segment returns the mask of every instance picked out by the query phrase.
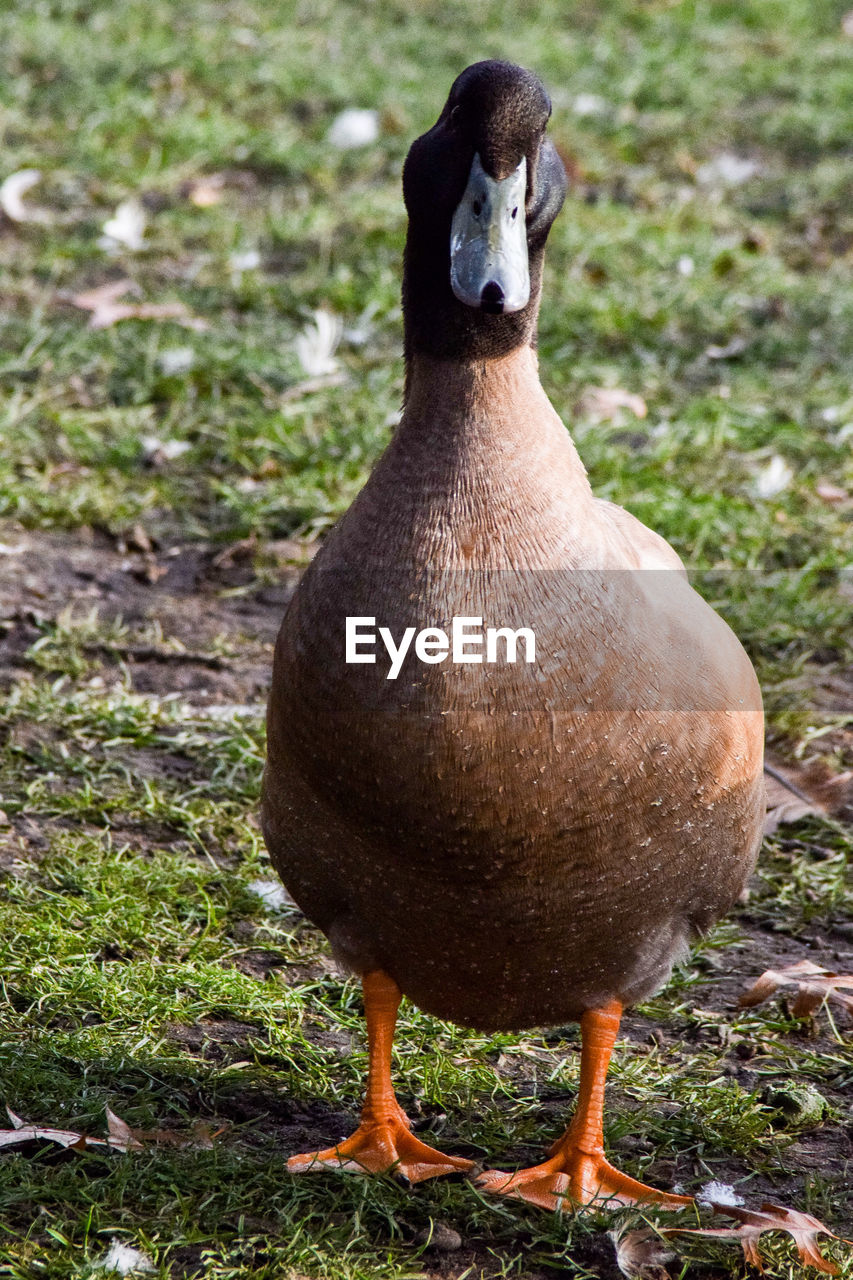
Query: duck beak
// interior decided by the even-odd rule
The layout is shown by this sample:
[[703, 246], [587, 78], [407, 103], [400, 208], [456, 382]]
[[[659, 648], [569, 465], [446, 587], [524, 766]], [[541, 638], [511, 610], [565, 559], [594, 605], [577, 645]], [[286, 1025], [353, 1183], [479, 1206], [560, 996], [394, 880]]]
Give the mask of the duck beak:
[[525, 217], [526, 180], [526, 157], [506, 179], [494, 180], [485, 173], [479, 155], [475, 154], [466, 188], [452, 218], [450, 248], [452, 290], [457, 299], [466, 305], [494, 314], [519, 311], [527, 305], [530, 295], [530, 285]]

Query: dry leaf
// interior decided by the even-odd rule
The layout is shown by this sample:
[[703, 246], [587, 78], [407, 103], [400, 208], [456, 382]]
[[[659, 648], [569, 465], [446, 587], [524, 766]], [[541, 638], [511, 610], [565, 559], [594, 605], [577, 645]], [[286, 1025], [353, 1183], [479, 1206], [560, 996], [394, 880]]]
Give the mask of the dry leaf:
[[647, 416], [647, 406], [642, 397], [619, 388], [591, 387], [585, 390], [578, 406], [579, 412], [592, 422], [621, 421], [623, 417], [622, 411], [626, 409], [636, 417], [642, 419]]
[[614, 1245], [617, 1265], [622, 1274], [630, 1280], [671, 1280], [665, 1264], [676, 1255], [671, 1251], [666, 1249], [658, 1236], [649, 1229], [638, 1229], [620, 1233], [617, 1229], [607, 1232]]
[[816, 1243], [816, 1237], [822, 1233], [834, 1239], [839, 1238], [810, 1214], [765, 1202], [758, 1211], [718, 1205], [712, 1206], [719, 1212], [736, 1219], [740, 1225], [720, 1228], [667, 1228], [665, 1234], [688, 1234], [740, 1241], [747, 1262], [763, 1270], [758, 1244], [760, 1236], [766, 1231], [779, 1230], [788, 1233], [793, 1239], [801, 1260], [827, 1274], [838, 1275], [838, 1268], [822, 1255]]
[[142, 1145], [132, 1129], [107, 1106], [106, 1112], [109, 1134], [109, 1145], [115, 1149], [123, 1151], [142, 1150]]
[[792, 1011], [795, 1017], [807, 1017], [826, 1000], [834, 1000], [853, 1014], [853, 976], [838, 974], [811, 961], [805, 960], [794, 965], [775, 970], [771, 969], [764, 972], [747, 992], [739, 998], [739, 1007], [753, 1007], [765, 1001], [781, 987], [793, 985], [798, 989]]
[[103, 1141], [89, 1139], [78, 1132], [57, 1129], [26, 1124], [10, 1112], [10, 1117], [14, 1126], [11, 1130], [0, 1130], [0, 1147], [14, 1146], [33, 1141], [48, 1141], [56, 1143], [64, 1148], [82, 1149], [88, 1145], [105, 1145]]
[[186, 306], [179, 302], [158, 304], [144, 303], [126, 303], [118, 300], [130, 291], [137, 291], [136, 286], [129, 279], [109, 282], [96, 288], [72, 296], [71, 301], [77, 307], [91, 312], [89, 327], [93, 329], [103, 329], [124, 320], [171, 320], [185, 327], [197, 330], [204, 330], [208, 328], [207, 322], [191, 315]]
[[211, 1132], [209, 1125], [202, 1121], [197, 1121], [190, 1132], [175, 1130], [134, 1130], [107, 1106], [106, 1115], [109, 1136], [105, 1139], [92, 1137], [81, 1132], [28, 1124], [7, 1107], [12, 1129], [0, 1131], [0, 1148], [18, 1145], [33, 1141], [52, 1141], [64, 1148], [81, 1151], [93, 1147], [104, 1147], [124, 1153], [143, 1150], [145, 1144], [209, 1149], [222, 1129]]
[[853, 770], [837, 774], [821, 760], [814, 759], [796, 766], [786, 765], [770, 760], [765, 761], [767, 808], [764, 829], [766, 835], [772, 834], [781, 824], [791, 823], [808, 816], [845, 816], [848, 810], [853, 810]]
[[826, 502], [832, 504], [837, 504], [844, 503], [850, 500], [851, 496], [847, 491], [839, 486], [827, 481], [819, 481], [815, 487], [815, 491], [816, 495]]

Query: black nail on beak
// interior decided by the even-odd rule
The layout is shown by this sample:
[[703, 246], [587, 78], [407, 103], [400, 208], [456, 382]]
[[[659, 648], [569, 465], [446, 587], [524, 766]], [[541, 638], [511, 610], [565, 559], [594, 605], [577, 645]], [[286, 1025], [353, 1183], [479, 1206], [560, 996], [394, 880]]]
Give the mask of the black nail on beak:
[[489, 281], [482, 289], [480, 301], [481, 309], [489, 314], [501, 314], [504, 309], [504, 300], [505, 296], [502, 287], [495, 281]]

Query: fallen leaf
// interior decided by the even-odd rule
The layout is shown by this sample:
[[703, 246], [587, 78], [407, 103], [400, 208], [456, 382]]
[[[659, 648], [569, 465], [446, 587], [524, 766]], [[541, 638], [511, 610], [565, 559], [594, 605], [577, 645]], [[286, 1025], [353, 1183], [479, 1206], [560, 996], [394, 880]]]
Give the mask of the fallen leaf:
[[807, 959], [781, 969], [765, 971], [739, 1000], [739, 1007], [753, 1007], [765, 1001], [781, 987], [794, 985], [798, 989], [792, 1010], [794, 1017], [807, 1017], [826, 1000], [834, 1000], [853, 1013], [853, 976], [837, 974]]
[[0, 1131], [0, 1148], [19, 1145], [34, 1141], [51, 1141], [64, 1148], [81, 1151], [93, 1147], [104, 1147], [124, 1153], [142, 1151], [146, 1144], [182, 1147], [209, 1148], [222, 1129], [212, 1132], [205, 1122], [197, 1121], [189, 1132], [177, 1130], [134, 1130], [107, 1106], [106, 1111], [108, 1138], [96, 1138], [78, 1131], [28, 1124], [7, 1107], [7, 1113], [13, 1128]]
[[616, 1229], [607, 1232], [614, 1245], [617, 1265], [622, 1274], [630, 1280], [671, 1280], [665, 1264], [676, 1256], [671, 1250], [667, 1250], [657, 1235], [649, 1229], [637, 1229], [622, 1233]]
[[[64, 1148], [82, 1148], [91, 1144], [88, 1139], [76, 1132], [30, 1125], [26, 1125], [10, 1130], [0, 1130], [0, 1147], [20, 1145], [32, 1141], [46, 1141], [55, 1142]], [[105, 1145], [101, 1142], [95, 1145]]]
[[77, 308], [91, 312], [89, 328], [102, 329], [125, 320], [171, 320], [185, 327], [200, 331], [209, 327], [206, 321], [192, 315], [184, 304], [179, 302], [157, 304], [147, 303], [126, 303], [118, 300], [130, 291], [138, 291], [130, 279], [109, 282], [96, 288], [72, 296], [71, 301]]
[[760, 1236], [766, 1231], [779, 1230], [788, 1233], [793, 1239], [801, 1260], [827, 1274], [838, 1275], [838, 1268], [823, 1256], [816, 1243], [816, 1237], [822, 1233], [834, 1239], [840, 1239], [818, 1220], [809, 1214], [766, 1202], [758, 1211], [716, 1204], [712, 1206], [716, 1211], [736, 1219], [739, 1225], [719, 1228], [666, 1228], [665, 1234], [687, 1234], [740, 1241], [747, 1262], [763, 1270], [758, 1244]]
[[853, 10], [844, 15], [841, 21], [841, 28], [844, 35], [853, 39]]
[[107, 1106], [106, 1113], [109, 1135], [109, 1145], [119, 1151], [142, 1150], [142, 1145], [132, 1129]]
[[853, 770], [835, 774], [822, 760], [815, 759], [796, 766], [786, 765], [770, 760], [765, 760], [765, 775], [767, 807], [764, 829], [766, 835], [772, 834], [781, 825], [795, 822], [807, 816], [843, 817], [853, 809]]
[[821, 481], [816, 484], [815, 489], [816, 495], [825, 501], [832, 504], [848, 502], [851, 496], [848, 491], [830, 482], [825, 481]]
[[647, 416], [647, 406], [642, 397], [619, 388], [589, 387], [584, 391], [578, 406], [578, 411], [586, 418], [593, 422], [621, 421], [623, 417], [622, 411], [626, 409], [636, 417], [642, 419]]
[[28, 205], [23, 199], [24, 194], [38, 183], [42, 176], [41, 171], [34, 169], [23, 169], [8, 176], [0, 186], [0, 209], [13, 222], [45, 224], [51, 220], [51, 214], [46, 210]]

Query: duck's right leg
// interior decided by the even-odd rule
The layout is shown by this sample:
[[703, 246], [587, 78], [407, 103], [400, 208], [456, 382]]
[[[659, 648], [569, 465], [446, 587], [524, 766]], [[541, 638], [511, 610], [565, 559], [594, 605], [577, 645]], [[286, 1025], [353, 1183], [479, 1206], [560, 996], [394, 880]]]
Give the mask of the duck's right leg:
[[295, 1155], [288, 1160], [288, 1171], [296, 1173], [325, 1168], [358, 1173], [377, 1173], [393, 1170], [405, 1176], [412, 1183], [449, 1173], [466, 1172], [472, 1168], [472, 1162], [466, 1159], [448, 1156], [424, 1144], [411, 1133], [408, 1119], [396, 1100], [391, 1079], [391, 1051], [401, 993], [395, 982], [384, 972], [377, 970], [364, 974], [362, 979], [368, 1037], [369, 1057], [367, 1089], [360, 1126], [351, 1137], [330, 1148], [313, 1153]]
[[551, 1148], [550, 1158], [539, 1165], [512, 1173], [487, 1169], [474, 1180], [480, 1190], [526, 1200], [543, 1208], [560, 1210], [574, 1206], [595, 1205], [599, 1207], [653, 1203], [663, 1208], [679, 1209], [694, 1203], [691, 1197], [659, 1191], [630, 1177], [612, 1166], [605, 1157], [603, 1141], [603, 1113], [605, 1080], [621, 1017], [621, 1004], [615, 1000], [599, 1009], [587, 1011], [581, 1018], [582, 1042], [580, 1085], [574, 1119], [564, 1134]]

